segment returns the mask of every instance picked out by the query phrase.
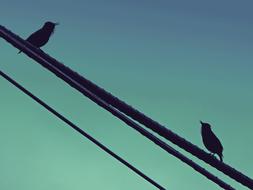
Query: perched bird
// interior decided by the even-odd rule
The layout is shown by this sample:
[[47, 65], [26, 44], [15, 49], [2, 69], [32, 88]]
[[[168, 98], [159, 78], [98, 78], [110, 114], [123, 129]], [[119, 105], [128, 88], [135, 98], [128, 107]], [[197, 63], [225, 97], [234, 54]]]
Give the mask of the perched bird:
[[[41, 47], [45, 45], [49, 40], [50, 36], [54, 33], [55, 26], [59, 24], [58, 23], [48, 22], [46, 22], [41, 29], [40, 29], [29, 36], [26, 40], [27, 41], [36, 47], [40, 48]], [[19, 51], [20, 54], [23, 51]]]
[[211, 129], [211, 125], [207, 123], [200, 121], [201, 125], [201, 130], [202, 140], [205, 146], [213, 155], [216, 154], [219, 156], [221, 163], [223, 160], [223, 156], [222, 151], [223, 153], [223, 147], [221, 143], [214, 133], [213, 133]]

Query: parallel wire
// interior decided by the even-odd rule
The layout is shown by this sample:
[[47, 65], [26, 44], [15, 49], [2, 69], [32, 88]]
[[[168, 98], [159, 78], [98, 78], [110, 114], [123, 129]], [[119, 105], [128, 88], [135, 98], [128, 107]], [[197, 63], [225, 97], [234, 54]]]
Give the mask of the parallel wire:
[[72, 128], [99, 147], [106, 152], [123, 164], [130, 169], [157, 188], [161, 190], [167, 190], [142, 172], [138, 169], [122, 158], [108, 148], [90, 135], [76, 125], [47, 104], [43, 101], [34, 95], [29, 91], [22, 86], [17, 82], [4, 73], [0, 70], [0, 75], [16, 87], [24, 93], [30, 97], [42, 106], [61, 120], [67, 124]]
[[[122, 120], [131, 127], [135, 129], [140, 133], [162, 148], [166, 151], [179, 159], [190, 166], [197, 171], [221, 187], [226, 190], [235, 190], [235, 189], [217, 177], [188, 158], [155, 136], [121, 113], [118, 111], [113, 109], [109, 111], [114, 115], [116, 114], [120, 114], [120, 119]], [[45, 103], [23, 87], [0, 70], [0, 75], [10, 82], [41, 105], [51, 112], [59, 118], [68, 124], [73, 128], [86, 137], [96, 144], [104, 150], [123, 163], [132, 169], [138, 174], [149, 181], [157, 187], [158, 184], [146, 176], [122, 159], [94, 139], [63, 116], [58, 113], [52, 108], [50, 107]], [[103, 100], [99, 100], [99, 97], [98, 100], [99, 101], [103, 102]], [[110, 104], [106, 106], [110, 107]]]
[[[51, 71], [70, 85], [82, 93], [87, 96], [87, 93], [80, 87], [86, 87], [108, 103], [111, 104], [124, 113], [155, 131], [156, 132], [182, 148], [215, 167], [227, 175], [246, 186], [250, 188], [253, 187], [253, 181], [247, 176], [236, 170], [230, 166], [224, 163], [220, 162], [216, 159], [212, 157], [204, 151], [166, 128], [146, 116], [112, 95], [88, 80], [78, 74], [51, 57], [45, 54], [41, 51], [31, 45], [16, 35], [4, 28], [5, 27], [0, 26], [0, 35], [6, 40], [14, 46], [20, 49], [30, 57], [35, 60], [43, 66]], [[63, 75], [68, 75], [72, 80], [64, 78]]]
[[[133, 121], [117, 110], [90, 92], [86, 91], [87, 95], [93, 99], [96, 103], [104, 108], [120, 119], [124, 122], [129, 126], [136, 130], [140, 133], [159, 146], [167, 152], [171, 154], [185, 163], [201, 174], [221, 187], [228, 190], [233, 190], [235, 189], [214, 175], [185, 156], [158, 138], [148, 131], [143, 128]], [[13, 83], [17, 85], [18, 84], [13, 82], [16, 82], [7, 77], [7, 75], [0, 71], [0, 75], [1, 75]], [[25, 91], [27, 95], [33, 95], [31, 94], [27, 94], [30, 92]], [[33, 96], [32, 96], [32, 98], [37, 98]]]

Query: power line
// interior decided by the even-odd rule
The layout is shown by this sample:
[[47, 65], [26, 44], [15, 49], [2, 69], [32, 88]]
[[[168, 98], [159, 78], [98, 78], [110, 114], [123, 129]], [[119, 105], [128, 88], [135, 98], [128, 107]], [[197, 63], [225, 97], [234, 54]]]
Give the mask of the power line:
[[138, 169], [112, 151], [104, 145], [94, 138], [87, 133], [65, 117], [59, 113], [54, 109], [37, 97], [30, 92], [14, 80], [0, 70], [0, 75], [16, 87], [24, 93], [30, 97], [42, 106], [61, 120], [67, 124], [76, 131], [89, 140], [106, 152], [123, 164], [154, 186], [161, 190], [166, 190], [166, 189], [150, 178]]
[[[111, 151], [106, 147], [92, 137], [77, 126], [60, 114], [44, 102], [27, 90], [14, 80], [0, 70], [0, 75], [30, 97], [45, 108], [52, 113], [57, 117], [69, 125], [78, 132], [80, 133], [98, 146], [105, 151], [114, 157], [122, 163], [131, 169], [139, 175], [148, 181], [152, 184], [160, 189], [165, 189], [134, 167]], [[171, 147], [164, 142], [147, 131], [133, 121], [132, 121], [125, 116], [123, 114], [122, 117], [125, 117], [125, 121], [142, 134], [144, 135], [158, 145], [162, 147], [168, 152], [178, 158], [185, 163], [189, 165], [194, 169], [200, 173], [204, 175], [209, 179], [217, 184], [221, 187], [227, 190], [235, 190], [235, 189], [221, 180], [217, 177], [210, 173], [206, 170], [189, 159], [182, 154]]]
[[[118, 109], [129, 115], [137, 113], [138, 119], [134, 118], [141, 123], [143, 122], [139, 120], [144, 118], [141, 116], [147, 117], [130, 106], [121, 101], [104, 90], [100, 88], [91, 82], [57, 61], [31, 45], [3, 27], [0, 27], [0, 35], [10, 43], [14, 46], [20, 49], [30, 57], [35, 60], [43, 66], [51, 71], [70, 85], [82, 93], [89, 98], [94, 101], [90, 95], [87, 95], [87, 88], [93, 92], [98, 96], [110, 104], [114, 106]], [[164, 130], [165, 128], [164, 135], [168, 131], [172, 133], [172, 136], [166, 138], [168, 139], [172, 139], [171, 141], [189, 152], [205, 161], [244, 185], [249, 187], [253, 184], [251, 179], [233, 168], [224, 163], [219, 162], [218, 160], [212, 157], [204, 151], [182, 138], [175, 134], [171, 131], [162, 126]], [[149, 127], [154, 124], [155, 124], [152, 129], [160, 134], [159, 128], [159, 124], [149, 118], [153, 123], [149, 121], [144, 122]], [[124, 111], [125, 108], [130, 110], [131, 114], [125, 112]], [[122, 107], [116, 106], [119, 102], [120, 105], [122, 102]], [[158, 124], [158, 131], [156, 128]], [[173, 140], [173, 136], [175, 139]], [[188, 145], [185, 147], [183, 146]], [[124, 107], [124, 109], [121, 108]]]
[[[97, 98], [98, 104], [102, 104], [106, 106], [108, 111], [119, 118], [123, 121], [128, 125], [146, 137], [159, 146], [166, 151], [179, 159], [185, 163], [190, 166], [198, 172], [200, 173], [224, 189], [229, 190], [234, 190], [234, 188], [229, 185], [221, 180], [217, 177], [189, 159], [179, 152], [174, 149], [170, 146], [146, 130], [130, 119], [124, 115], [122, 114], [114, 108], [104, 102], [101, 99]], [[1, 75], [7, 79], [15, 85], [19, 85], [14, 81], [9, 78], [6, 77], [8, 77], [7, 75], [0, 71], [0, 75]], [[35, 96], [31, 96], [34, 100]], [[25, 91], [26, 94], [29, 91]], [[31, 93], [27, 95], [32, 95]], [[17, 86], [18, 88], [21, 86]], [[22, 89], [20, 90], [24, 90], [26, 89]]]

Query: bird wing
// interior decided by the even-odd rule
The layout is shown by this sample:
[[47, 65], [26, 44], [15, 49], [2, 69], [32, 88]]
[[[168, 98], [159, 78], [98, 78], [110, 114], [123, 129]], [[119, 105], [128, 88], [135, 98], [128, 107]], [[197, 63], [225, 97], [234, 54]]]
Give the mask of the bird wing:
[[222, 152], [223, 151], [223, 147], [220, 141], [216, 135], [211, 131], [213, 137], [213, 141], [214, 141], [217, 148], [219, 150]]
[[42, 31], [40, 30], [39, 30], [35, 32], [30, 35], [26, 40], [27, 41], [37, 47], [40, 46], [41, 42], [41, 38], [42, 34], [41, 36]]

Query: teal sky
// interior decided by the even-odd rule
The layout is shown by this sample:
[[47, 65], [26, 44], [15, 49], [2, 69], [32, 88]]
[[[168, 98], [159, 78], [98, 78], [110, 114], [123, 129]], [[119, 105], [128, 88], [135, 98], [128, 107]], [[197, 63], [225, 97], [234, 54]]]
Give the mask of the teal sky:
[[[97, 0], [62, 1], [2, 0], [0, 10], [0, 23], [25, 39], [31, 33], [41, 27], [46, 20], [61, 22], [50, 41], [43, 50], [65, 64], [133, 106], [193, 143], [203, 148], [200, 133], [199, 119], [211, 123], [214, 131], [221, 140], [224, 147], [224, 161], [253, 178], [253, 154], [252, 145], [253, 123], [252, 119], [253, 101], [252, 75], [253, 67], [253, 18], [253, 1], [215, 0], [211, 1], [189, 0], [172, 1], [150, 0], [107, 1]], [[0, 128], [0, 189], [17, 190], [56, 190], [104, 189], [113, 190], [151, 190], [156, 189], [75, 132], [4, 80], [0, 78], [0, 113], [1, 117]], [[192, 169], [156, 146], [71, 88], [23, 54], [17, 55], [18, 50], [0, 39], [0, 68], [85, 130], [168, 189], [188, 190], [221, 189]], [[247, 189], [191, 156], [190, 157], [238, 189]]]

